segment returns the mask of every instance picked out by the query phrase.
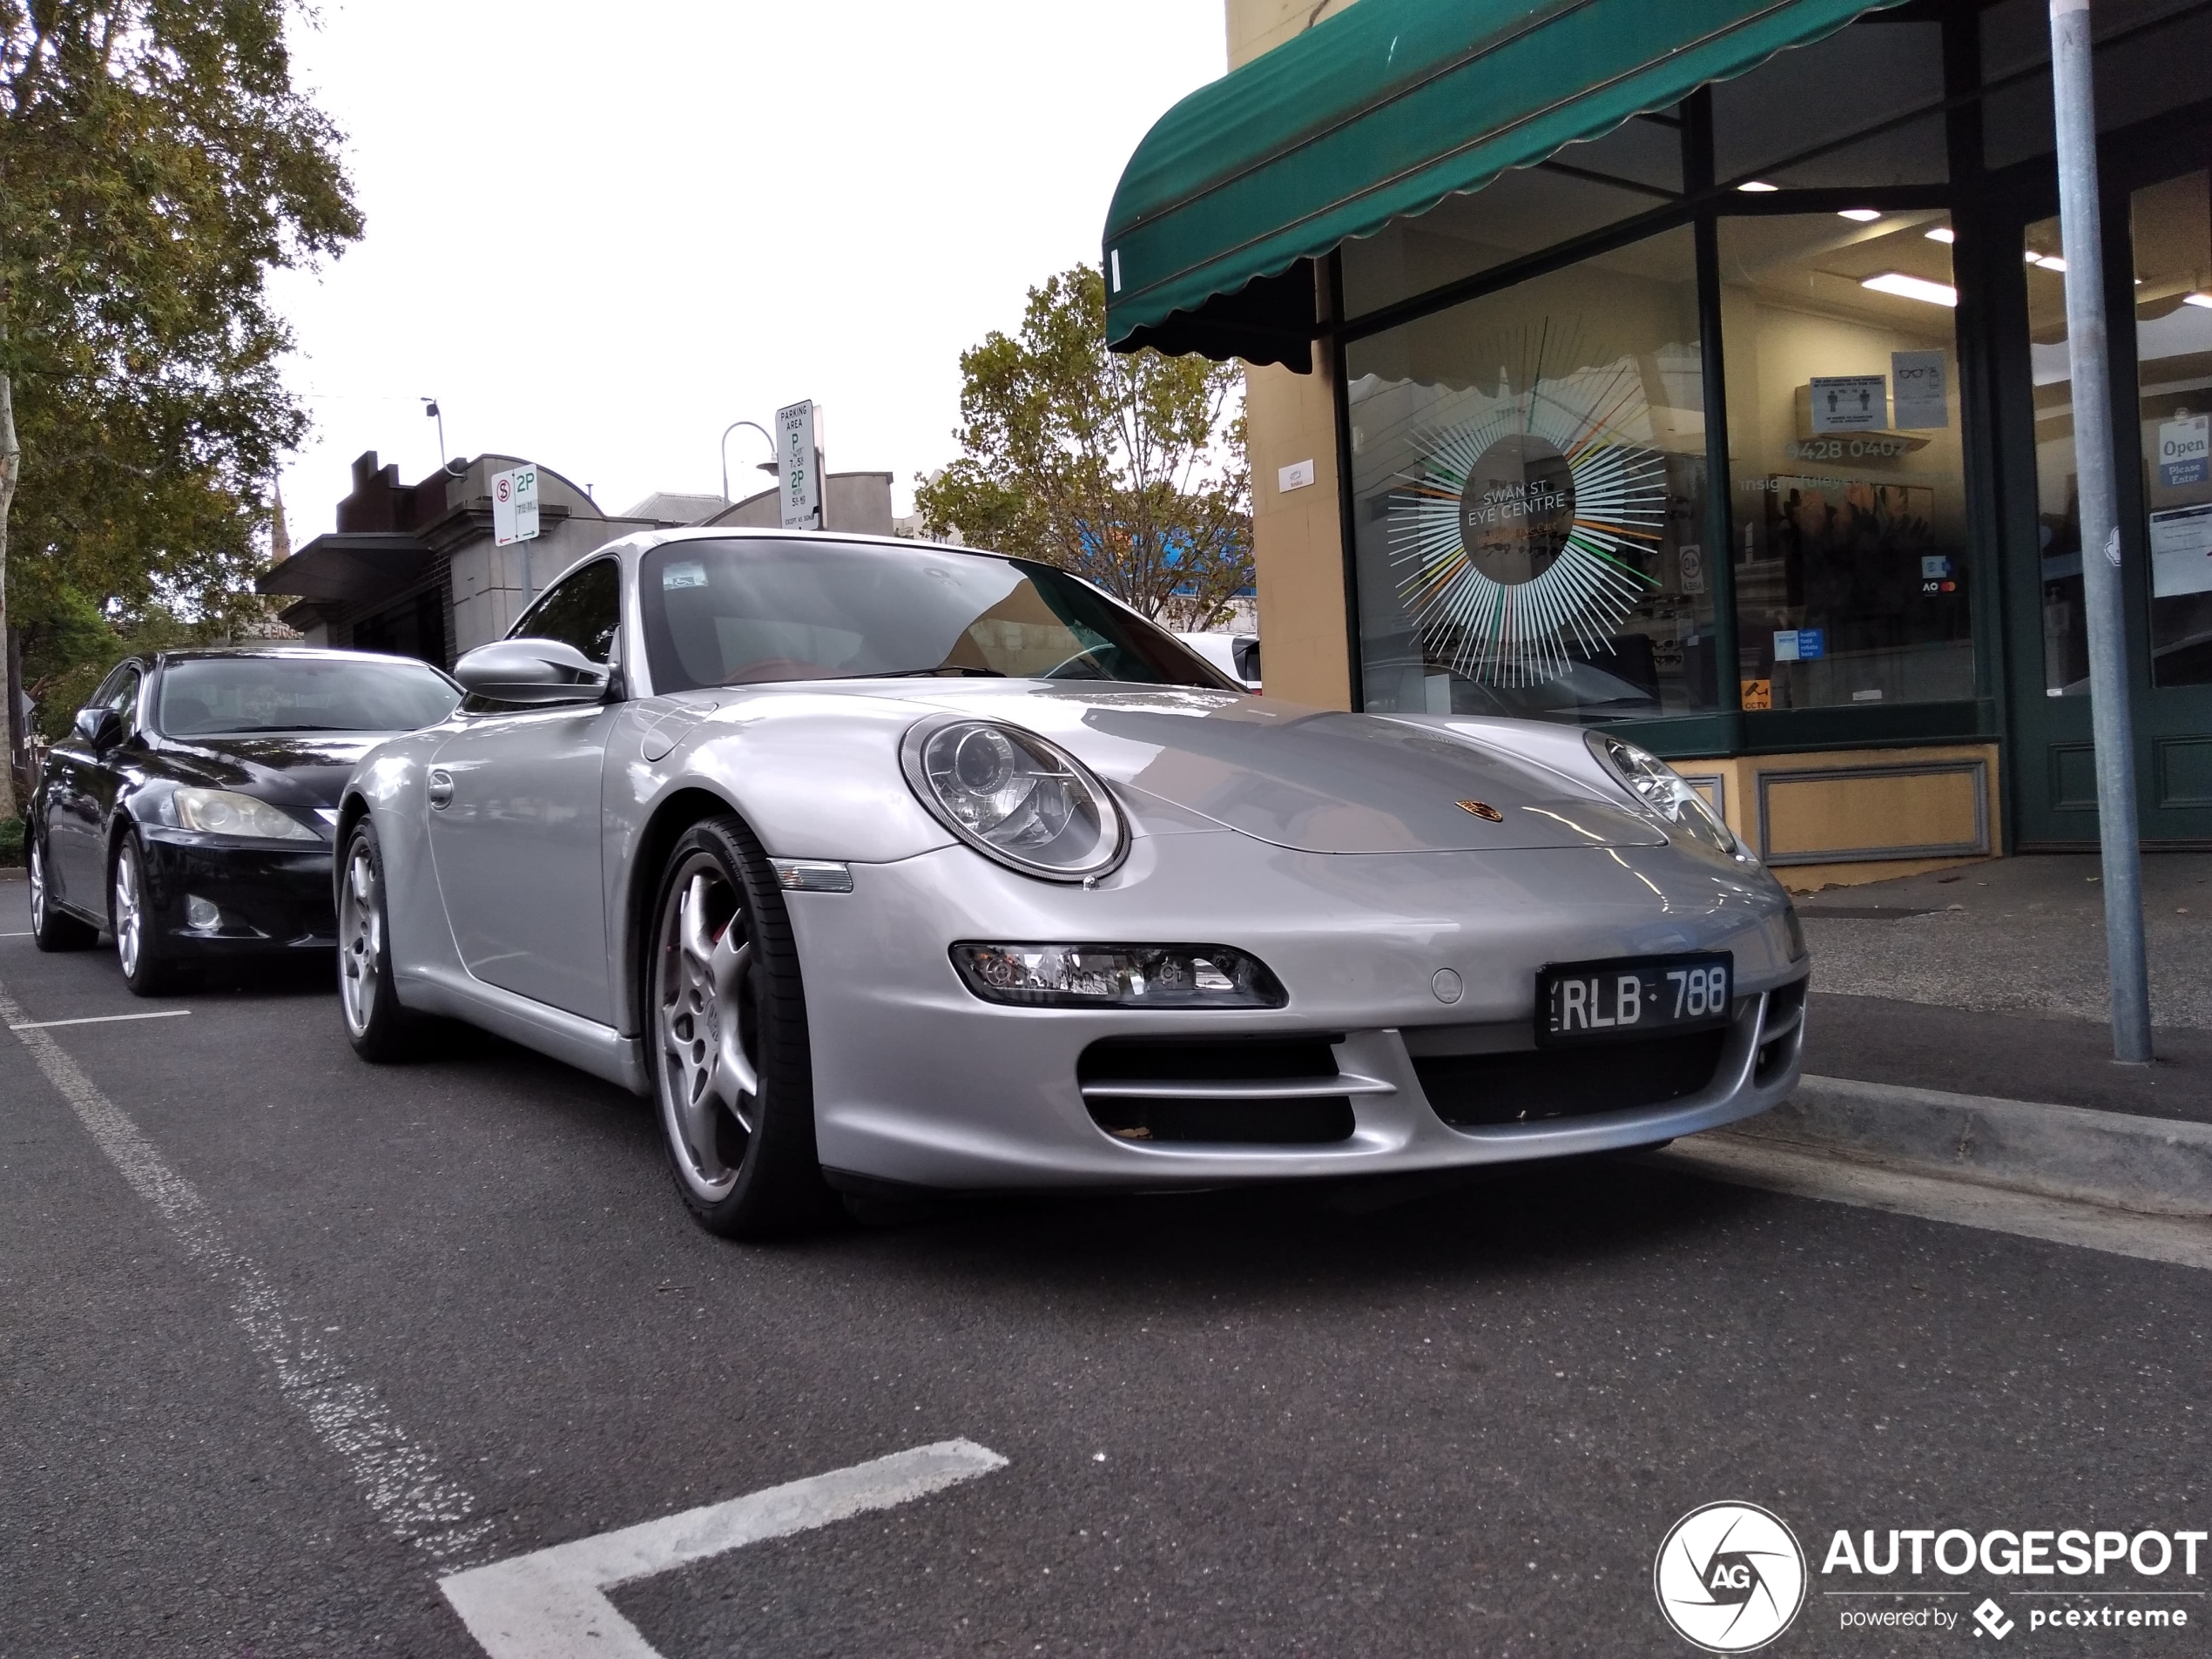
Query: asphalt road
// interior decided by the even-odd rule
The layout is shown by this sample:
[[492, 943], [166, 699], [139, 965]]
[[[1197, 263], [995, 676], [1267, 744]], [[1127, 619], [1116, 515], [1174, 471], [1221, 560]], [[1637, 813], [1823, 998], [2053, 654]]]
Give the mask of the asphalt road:
[[[189, 1008], [182, 1017], [45, 1028], [97, 1096], [67, 1097], [22, 1035], [0, 1042], [0, 1655], [480, 1654], [438, 1591], [438, 1575], [934, 1442], [966, 1438], [1008, 1460], [1000, 1471], [917, 1501], [741, 1549], [614, 1591], [613, 1602], [664, 1659], [725, 1655], [1687, 1654], [1654, 1605], [1652, 1555], [1676, 1516], [1719, 1499], [1750, 1499], [1788, 1520], [1815, 1561], [1836, 1527], [2207, 1527], [2212, 1410], [2204, 1273], [1615, 1163], [1512, 1175], [1386, 1205], [1311, 1192], [967, 1206], [898, 1228], [846, 1229], [770, 1250], [720, 1244], [683, 1216], [642, 1103], [494, 1040], [457, 1033], [432, 1060], [376, 1070], [353, 1058], [319, 968], [145, 1005], [128, 997], [108, 953], [53, 958], [3, 937], [0, 986], [31, 1022]], [[1820, 1580], [1777, 1654], [1921, 1652], [1966, 1645], [1973, 1631], [1844, 1634]], [[465, 1508], [442, 1561], [400, 1536], [414, 1486], [361, 1470], [395, 1435], [417, 1460], [408, 1479]], [[2035, 1653], [2200, 1653], [2211, 1605], [2186, 1633], [2035, 1633]], [[0, 887], [0, 934], [24, 926], [15, 886]]]

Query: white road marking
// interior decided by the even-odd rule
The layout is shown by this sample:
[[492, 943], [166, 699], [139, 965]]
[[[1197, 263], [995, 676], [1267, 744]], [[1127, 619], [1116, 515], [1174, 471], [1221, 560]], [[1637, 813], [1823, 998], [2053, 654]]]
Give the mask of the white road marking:
[[2212, 1269], [2212, 1224], [2202, 1218], [2139, 1215], [2083, 1203], [1909, 1173], [1730, 1138], [1698, 1136], [1649, 1156], [1654, 1163], [1677, 1165], [1709, 1177], [1796, 1196], [1903, 1214], [2198, 1269]]
[[141, 1021], [187, 1015], [192, 1011], [186, 1008], [174, 1009], [37, 1022], [12, 1022], [7, 1028], [12, 1031], [40, 1029], [97, 1023]]
[[1007, 1459], [972, 1441], [956, 1440], [918, 1447], [853, 1467], [445, 1576], [440, 1588], [490, 1659], [660, 1659], [660, 1656], [608, 1599], [604, 1591], [765, 1540], [786, 1536], [857, 1514], [900, 1505], [1006, 1467]]
[[0, 983], [0, 1014], [128, 1184], [159, 1212], [189, 1258], [230, 1298], [232, 1311], [253, 1349], [273, 1367], [282, 1396], [304, 1413], [318, 1437], [334, 1452], [381, 1521], [393, 1533], [439, 1562], [453, 1561], [479, 1548], [494, 1531], [490, 1521], [470, 1519], [479, 1507], [470, 1494], [442, 1474], [434, 1455], [401, 1429], [371, 1384], [348, 1376], [342, 1362], [320, 1343], [305, 1321], [287, 1310], [263, 1267], [229, 1242], [195, 1187], [167, 1162], [127, 1115], [97, 1088], [44, 1028], [22, 1020], [23, 1011]]
[[34, 937], [33, 933], [30, 930], [23, 930], [0, 933], [0, 938], [19, 938]]

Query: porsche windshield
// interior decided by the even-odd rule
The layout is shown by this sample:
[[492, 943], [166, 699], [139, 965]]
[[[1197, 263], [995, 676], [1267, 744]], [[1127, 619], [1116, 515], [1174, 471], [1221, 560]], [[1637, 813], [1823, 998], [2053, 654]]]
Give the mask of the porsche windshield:
[[243, 656], [185, 659], [168, 663], [160, 677], [158, 728], [175, 737], [273, 732], [406, 732], [435, 724], [453, 711], [461, 694], [450, 681], [428, 665], [393, 661]]
[[664, 691], [766, 682], [895, 676], [1034, 678], [1219, 687], [1225, 682], [1172, 636], [1110, 604], [1089, 585], [1039, 563], [918, 547], [911, 550], [851, 542], [751, 539], [668, 543], [646, 553], [640, 565], [641, 610], [654, 687]]

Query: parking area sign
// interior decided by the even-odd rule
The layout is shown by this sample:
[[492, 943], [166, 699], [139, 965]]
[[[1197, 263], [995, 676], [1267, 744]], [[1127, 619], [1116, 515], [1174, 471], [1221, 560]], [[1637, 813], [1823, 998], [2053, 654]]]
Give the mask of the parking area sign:
[[538, 475], [535, 466], [523, 466], [498, 473], [490, 479], [496, 545], [503, 546], [537, 537], [540, 533]]

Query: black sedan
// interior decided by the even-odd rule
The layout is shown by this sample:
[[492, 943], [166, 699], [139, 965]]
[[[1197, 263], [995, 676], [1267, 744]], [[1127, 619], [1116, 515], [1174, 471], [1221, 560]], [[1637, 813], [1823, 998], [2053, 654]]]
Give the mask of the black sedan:
[[125, 660], [111, 672], [49, 759], [31, 799], [27, 846], [35, 941], [44, 951], [84, 949], [111, 931], [126, 982], [140, 995], [166, 988], [186, 964], [219, 955], [331, 950], [335, 942], [330, 838], [341, 788], [361, 757], [381, 740], [445, 719], [462, 693], [440, 670], [410, 658], [295, 646], [168, 651]]

